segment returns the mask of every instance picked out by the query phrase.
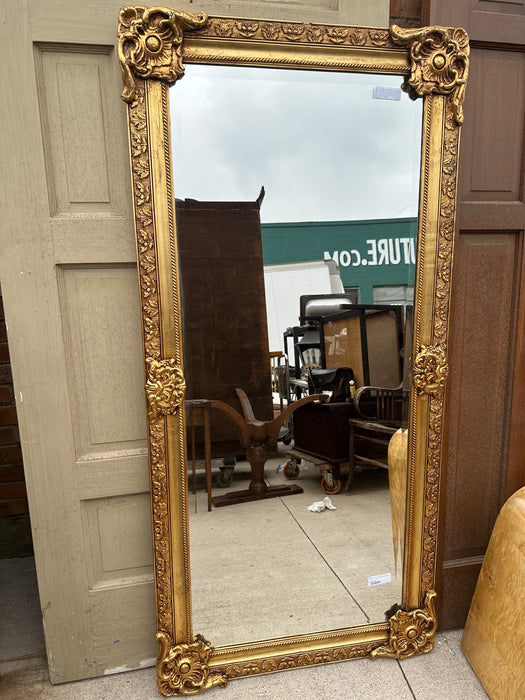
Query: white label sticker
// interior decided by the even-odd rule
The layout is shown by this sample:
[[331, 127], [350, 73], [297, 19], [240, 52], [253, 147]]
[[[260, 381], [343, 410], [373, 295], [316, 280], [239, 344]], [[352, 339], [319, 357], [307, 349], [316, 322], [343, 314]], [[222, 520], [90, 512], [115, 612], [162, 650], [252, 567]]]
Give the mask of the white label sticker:
[[375, 86], [373, 90], [373, 94], [372, 95], [373, 99], [378, 99], [400, 101], [401, 97], [401, 89], [397, 87]]
[[369, 587], [387, 583], [390, 583], [392, 579], [391, 577], [391, 573], [387, 573], [381, 575], [371, 576], [367, 578]]

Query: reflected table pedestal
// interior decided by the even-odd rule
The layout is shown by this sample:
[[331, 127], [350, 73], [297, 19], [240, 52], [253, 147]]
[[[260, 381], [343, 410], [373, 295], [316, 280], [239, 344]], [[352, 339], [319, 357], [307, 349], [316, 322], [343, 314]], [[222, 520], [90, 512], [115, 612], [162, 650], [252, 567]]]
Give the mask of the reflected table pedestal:
[[299, 407], [325, 397], [321, 395], [314, 395], [306, 397], [289, 406], [278, 416], [271, 421], [260, 421], [255, 418], [249, 399], [242, 389], [237, 389], [236, 393], [241, 402], [244, 416], [240, 415], [237, 411], [227, 404], [221, 401], [211, 401], [211, 406], [228, 414], [238, 426], [241, 432], [241, 443], [246, 450], [246, 456], [251, 466], [251, 481], [248, 489], [230, 492], [225, 495], [211, 498], [213, 505], [217, 507], [302, 493], [303, 489], [295, 484], [287, 484], [272, 486], [268, 486], [264, 479], [264, 466], [269, 456], [277, 448], [279, 431], [281, 427], [290, 415]]
[[267, 460], [271, 453], [275, 450], [276, 445], [267, 447], [267, 445], [258, 445], [248, 446], [246, 456], [250, 464], [252, 478], [248, 489], [230, 492], [224, 495], [212, 498], [212, 502], [215, 507], [247, 502], [255, 500], [259, 500], [302, 493], [303, 489], [299, 486], [295, 484], [287, 484], [272, 486], [268, 486], [264, 478], [264, 467]]

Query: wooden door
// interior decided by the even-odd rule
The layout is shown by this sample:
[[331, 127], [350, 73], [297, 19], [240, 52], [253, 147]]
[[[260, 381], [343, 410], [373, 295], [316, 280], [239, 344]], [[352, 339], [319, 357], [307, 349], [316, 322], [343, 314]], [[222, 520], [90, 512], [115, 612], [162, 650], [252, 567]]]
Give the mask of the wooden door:
[[[51, 681], [56, 683], [154, 664], [155, 653], [150, 514], [137, 280], [124, 104], [118, 99], [122, 88], [115, 45], [119, 0], [97, 2], [46, 0], [7, 1], [3, 6], [1, 38], [4, 90], [1, 108], [3, 172], [1, 277], [9, 339]], [[371, 3], [326, 0], [316, 7], [288, 2], [202, 2], [208, 12], [343, 23], [388, 24], [388, 2], [381, 0]], [[179, 9], [200, 10], [191, 1], [177, 2]]]
[[422, 24], [464, 26], [471, 38], [471, 58], [460, 158], [457, 235], [451, 309], [448, 446], [443, 534], [442, 609], [440, 624], [445, 629], [464, 625], [485, 550], [499, 509], [512, 493], [525, 484], [525, 411], [522, 393], [525, 382], [525, 285], [523, 235], [525, 227], [524, 183], [525, 85], [525, 1], [495, 2], [488, 0], [433, 0]]

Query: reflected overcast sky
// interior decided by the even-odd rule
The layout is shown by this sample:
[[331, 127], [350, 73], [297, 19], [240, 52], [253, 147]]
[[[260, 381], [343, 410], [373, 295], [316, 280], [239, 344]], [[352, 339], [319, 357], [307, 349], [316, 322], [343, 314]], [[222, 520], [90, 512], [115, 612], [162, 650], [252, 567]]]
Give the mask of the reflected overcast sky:
[[399, 88], [403, 77], [392, 76], [220, 66], [190, 65], [185, 66], [185, 76], [170, 89], [170, 98], [175, 197], [208, 201], [255, 201], [263, 185], [266, 193], [261, 209], [261, 222], [352, 220], [417, 216], [422, 112], [422, 100], [412, 101], [403, 92], [399, 101], [372, 98], [374, 87]]

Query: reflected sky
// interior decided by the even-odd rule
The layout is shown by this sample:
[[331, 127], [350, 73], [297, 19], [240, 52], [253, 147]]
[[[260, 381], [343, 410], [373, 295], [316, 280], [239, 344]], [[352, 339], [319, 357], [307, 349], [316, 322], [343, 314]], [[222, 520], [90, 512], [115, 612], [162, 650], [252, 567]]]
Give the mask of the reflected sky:
[[422, 100], [413, 102], [402, 92], [399, 100], [374, 99], [374, 87], [400, 88], [402, 77], [393, 76], [220, 66], [199, 66], [186, 64], [186, 75], [170, 89], [170, 98], [175, 197], [207, 201], [255, 201], [263, 185], [266, 193], [261, 210], [261, 222], [352, 220], [417, 216], [422, 112]]

